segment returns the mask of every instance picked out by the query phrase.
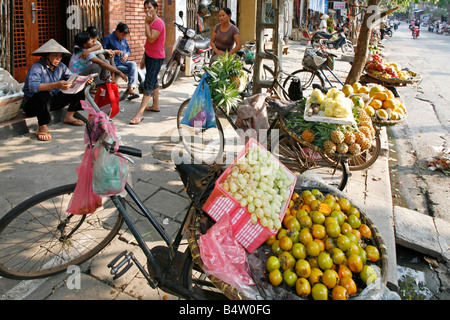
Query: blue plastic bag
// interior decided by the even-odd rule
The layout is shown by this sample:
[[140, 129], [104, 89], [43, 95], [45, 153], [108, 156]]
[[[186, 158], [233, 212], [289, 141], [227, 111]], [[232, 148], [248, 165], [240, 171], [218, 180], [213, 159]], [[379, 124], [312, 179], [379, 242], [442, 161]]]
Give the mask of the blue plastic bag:
[[181, 119], [181, 124], [187, 125], [193, 127], [207, 129], [216, 127], [216, 122], [213, 104], [211, 97], [210, 89], [206, 79], [208, 75], [205, 73], [202, 78], [191, 99], [189, 103], [185, 114], [182, 120]]

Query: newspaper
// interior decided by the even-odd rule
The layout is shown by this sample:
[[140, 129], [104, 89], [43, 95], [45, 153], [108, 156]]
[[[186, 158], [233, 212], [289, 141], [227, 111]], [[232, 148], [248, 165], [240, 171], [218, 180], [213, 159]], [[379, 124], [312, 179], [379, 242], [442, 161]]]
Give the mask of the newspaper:
[[99, 75], [95, 72], [94, 74], [90, 74], [85, 76], [73, 74], [67, 81], [68, 82], [72, 82], [72, 84], [70, 88], [66, 90], [61, 90], [63, 93], [68, 94], [75, 94], [82, 90], [88, 80], [97, 76]]

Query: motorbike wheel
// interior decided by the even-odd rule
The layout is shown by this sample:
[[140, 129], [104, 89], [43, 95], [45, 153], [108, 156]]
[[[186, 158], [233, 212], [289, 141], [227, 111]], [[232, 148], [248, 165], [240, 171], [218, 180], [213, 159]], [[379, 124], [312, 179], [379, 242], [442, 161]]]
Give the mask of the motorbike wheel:
[[390, 30], [385, 33], [390, 37], [394, 36], [393, 35], [392, 31]]
[[177, 77], [180, 70], [180, 65], [179, 61], [175, 60], [171, 60], [168, 64], [164, 73], [161, 80], [162, 84], [162, 88], [166, 88], [170, 86]]
[[353, 54], [354, 52], [354, 48], [352, 43], [348, 41], [347, 41], [341, 45], [341, 49], [344, 54]]

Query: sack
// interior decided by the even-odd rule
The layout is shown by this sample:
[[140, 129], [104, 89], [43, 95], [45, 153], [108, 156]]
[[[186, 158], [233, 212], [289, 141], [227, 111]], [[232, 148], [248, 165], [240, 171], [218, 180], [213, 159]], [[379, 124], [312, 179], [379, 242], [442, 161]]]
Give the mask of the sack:
[[76, 169], [77, 175], [78, 173], [78, 178], [76, 186], [68, 207], [67, 212], [78, 215], [92, 213], [96, 211], [96, 209], [102, 206], [102, 201], [101, 197], [95, 194], [93, 190], [92, 183], [92, 171], [93, 167], [92, 154], [92, 146], [87, 144], [81, 165]]
[[193, 127], [207, 129], [216, 127], [216, 122], [213, 104], [212, 100], [209, 86], [206, 80], [207, 74], [204, 74], [202, 78], [191, 99], [189, 102], [186, 112], [182, 120], [181, 119], [181, 124], [187, 125]]
[[[117, 194], [123, 191], [127, 181], [128, 175], [128, 165], [127, 160], [111, 152], [107, 149], [99, 142], [94, 148], [93, 152], [95, 161], [93, 167], [93, 190], [98, 196], [104, 197]], [[113, 135], [109, 135], [105, 140], [109, 143], [113, 143], [115, 141]]]
[[299, 79], [293, 79], [290, 84], [288, 89], [289, 99], [293, 101], [297, 101], [303, 98], [302, 88], [301, 87], [301, 83]]
[[120, 98], [117, 84], [112, 82], [107, 82], [102, 84], [97, 87], [97, 91], [94, 100], [98, 107], [110, 117], [111, 119], [118, 114], [120, 110], [119, 105]]

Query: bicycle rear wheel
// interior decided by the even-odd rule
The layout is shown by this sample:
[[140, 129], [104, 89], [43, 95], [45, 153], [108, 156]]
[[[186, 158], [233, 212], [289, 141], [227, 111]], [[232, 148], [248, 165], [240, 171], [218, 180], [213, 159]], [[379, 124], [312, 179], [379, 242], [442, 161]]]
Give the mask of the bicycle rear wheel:
[[[366, 150], [361, 153], [349, 158], [348, 162], [349, 170], [352, 171], [357, 171], [366, 169], [373, 165], [379, 156], [381, 152], [381, 140], [379, 134], [377, 134], [374, 139], [370, 148]], [[332, 165], [336, 165], [337, 158], [325, 156], [324, 159]]]
[[15, 279], [30, 279], [46, 277], [65, 271], [68, 266], [80, 264], [94, 256], [110, 242], [120, 229], [122, 222], [122, 217], [110, 199], [106, 197], [103, 206], [94, 213], [85, 215], [78, 215], [68, 214], [66, 211], [76, 185], [71, 184], [50, 189], [30, 198], [8, 212], [0, 221], [0, 275]]
[[[301, 69], [292, 73], [292, 75], [296, 76], [300, 81], [303, 94], [306, 97], [310, 96], [314, 88], [313, 87], [314, 84], [317, 84], [324, 88], [325, 82], [319, 74], [318, 72], [311, 71], [307, 69]], [[288, 76], [283, 83], [283, 86], [287, 91], [293, 79], [291, 76]]]
[[222, 126], [218, 117], [216, 115], [216, 128], [204, 129], [183, 124], [181, 122], [186, 113], [186, 112], [190, 99], [188, 99], [182, 103], [178, 111], [177, 118], [177, 127], [180, 139], [185, 149], [194, 163], [205, 164], [212, 164], [220, 161], [223, 154], [225, 141]]
[[284, 135], [280, 137], [278, 144], [274, 146], [272, 152], [287, 168], [293, 172], [303, 173], [307, 171], [317, 175], [327, 184], [342, 190], [344, 189], [348, 181], [348, 172], [340, 165], [331, 166], [328, 162], [322, 159], [320, 160], [313, 160], [309, 154], [310, 150], [304, 149], [305, 147], [300, 143], [287, 135]]

